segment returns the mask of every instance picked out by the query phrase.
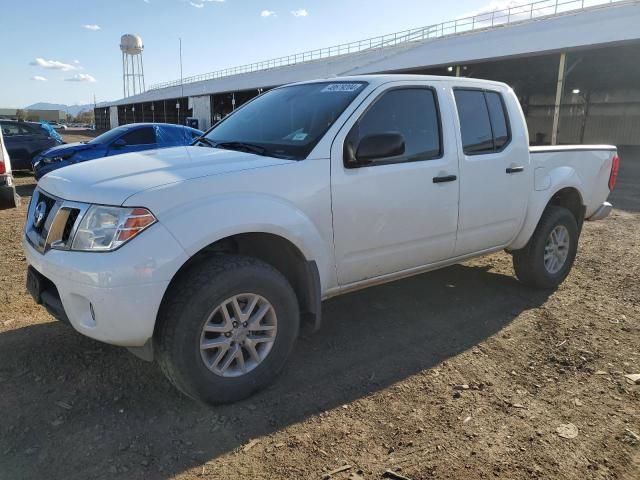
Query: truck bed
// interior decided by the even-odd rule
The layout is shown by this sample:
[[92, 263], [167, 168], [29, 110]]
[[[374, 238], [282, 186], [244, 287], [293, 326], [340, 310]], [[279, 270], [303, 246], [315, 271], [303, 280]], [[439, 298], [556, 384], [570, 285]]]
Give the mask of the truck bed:
[[534, 168], [535, 190], [539, 191], [546, 190], [551, 183], [551, 176], [567, 175], [576, 176], [582, 186], [583, 202], [586, 207], [585, 218], [591, 217], [607, 198], [609, 194], [608, 181], [611, 172], [612, 160], [617, 151], [616, 147], [608, 145], [567, 145], [565, 146], [552, 146], [530, 147], [532, 167]]

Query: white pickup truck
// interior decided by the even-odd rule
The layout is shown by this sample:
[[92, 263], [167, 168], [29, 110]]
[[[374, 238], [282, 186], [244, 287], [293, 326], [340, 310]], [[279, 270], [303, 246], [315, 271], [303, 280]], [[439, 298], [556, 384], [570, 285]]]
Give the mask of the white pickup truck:
[[31, 200], [23, 240], [28, 265], [27, 286], [33, 297], [59, 319], [69, 322], [80, 333], [107, 343], [128, 347], [142, 358], [157, 360], [170, 380], [185, 394], [211, 404], [244, 398], [273, 380], [288, 359], [302, 322], [320, 325], [322, 299], [449, 265], [503, 249], [513, 255], [516, 276], [527, 285], [553, 289], [566, 278], [574, 261], [583, 220], [603, 219], [613, 207], [605, 201], [615, 184], [619, 161], [615, 146], [568, 146], [530, 149], [525, 120], [514, 92], [506, 84], [470, 79], [426, 76], [380, 75], [312, 81], [272, 89], [243, 106], [213, 127], [192, 146], [127, 154], [60, 169], [41, 178]]

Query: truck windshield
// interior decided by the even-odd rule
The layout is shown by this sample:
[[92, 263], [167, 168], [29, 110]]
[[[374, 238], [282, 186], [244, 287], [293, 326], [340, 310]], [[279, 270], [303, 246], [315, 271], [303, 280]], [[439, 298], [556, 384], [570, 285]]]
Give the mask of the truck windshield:
[[295, 85], [272, 90], [257, 98], [235, 112], [215, 126], [204, 136], [207, 141], [200, 144], [224, 148], [241, 150], [263, 155], [300, 160], [306, 158], [326, 132], [347, 107], [364, 88], [367, 82], [342, 82], [336, 81]]

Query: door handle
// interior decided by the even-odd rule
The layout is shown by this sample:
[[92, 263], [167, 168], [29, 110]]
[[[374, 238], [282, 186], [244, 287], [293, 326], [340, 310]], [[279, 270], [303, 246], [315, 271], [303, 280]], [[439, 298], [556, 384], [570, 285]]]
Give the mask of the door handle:
[[451, 182], [457, 180], [457, 176], [455, 175], [447, 175], [445, 176], [434, 177], [433, 179], [433, 183], [440, 183]]
[[525, 171], [523, 166], [517, 166], [515, 167], [509, 167], [506, 169], [506, 173], [509, 174], [517, 173]]

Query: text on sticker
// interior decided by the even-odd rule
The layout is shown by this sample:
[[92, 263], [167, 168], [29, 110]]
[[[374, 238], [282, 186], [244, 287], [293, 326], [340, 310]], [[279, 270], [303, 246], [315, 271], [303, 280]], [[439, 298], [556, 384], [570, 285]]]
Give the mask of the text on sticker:
[[322, 92], [353, 92], [358, 90], [363, 85], [360, 83], [337, 83], [333, 84], [330, 84], [320, 91]]

